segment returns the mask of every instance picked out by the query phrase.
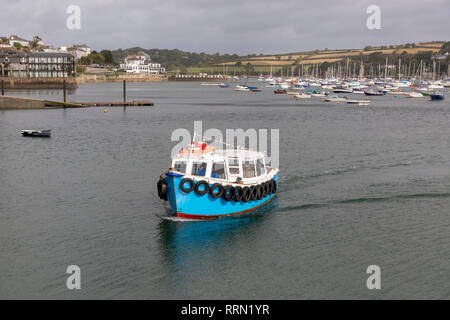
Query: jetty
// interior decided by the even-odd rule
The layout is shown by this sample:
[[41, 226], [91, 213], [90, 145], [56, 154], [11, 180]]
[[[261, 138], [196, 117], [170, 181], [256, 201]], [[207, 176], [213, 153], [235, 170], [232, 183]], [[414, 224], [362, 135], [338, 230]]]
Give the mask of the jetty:
[[148, 100], [136, 100], [128, 101], [126, 93], [126, 80], [123, 80], [123, 101], [101, 101], [79, 102], [67, 102], [67, 96], [66, 92], [67, 88], [66, 81], [63, 81], [63, 101], [48, 100], [32, 98], [26, 98], [14, 96], [5, 96], [5, 83], [2, 79], [1, 84], [0, 110], [27, 109], [63, 108], [75, 108], [98, 107], [127, 107], [131, 106], [135, 107], [142, 106], [153, 106], [155, 102]]
[[127, 101], [125, 102], [121, 101], [117, 102], [109, 101], [84, 102], [67, 103], [50, 101], [46, 102], [46, 107], [103, 107], [112, 107], [143, 106], [152, 106], [154, 105], [153, 101], [147, 100], [135, 100], [131, 101]]
[[35, 109], [58, 108], [75, 108], [98, 107], [126, 107], [131, 106], [135, 107], [142, 106], [153, 106], [155, 102], [148, 100], [118, 101], [105, 101], [83, 102], [64, 102], [48, 100], [29, 98], [18, 97], [12, 96], [0, 96], [0, 110], [14, 110]]

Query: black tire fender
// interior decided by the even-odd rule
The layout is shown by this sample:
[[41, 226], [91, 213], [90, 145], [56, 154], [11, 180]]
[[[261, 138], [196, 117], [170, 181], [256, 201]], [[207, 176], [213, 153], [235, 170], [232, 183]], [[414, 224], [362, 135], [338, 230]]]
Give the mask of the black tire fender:
[[[203, 180], [200, 181], [195, 184], [195, 185], [194, 189], [197, 194], [201, 196], [202, 196], [209, 192], [209, 185], [207, 181]], [[200, 190], [200, 186], [203, 185], [205, 186], [204, 190]]]
[[275, 193], [273, 194], [277, 193], [277, 185], [276, 181], [272, 179], [271, 181], [272, 193]]
[[[185, 193], [189, 193], [194, 190], [195, 187], [195, 183], [193, 179], [190, 178], [186, 178], [182, 180], [179, 186], [182, 192], [183, 191]], [[185, 184], [188, 183], [190, 184], [190, 186], [189, 188], [185, 188]]]
[[161, 175], [159, 180], [157, 183], [157, 190], [159, 198], [166, 201], [168, 200], [167, 193], [167, 184], [165, 180], [165, 176], [163, 175]]
[[251, 189], [248, 187], [244, 187], [243, 189], [242, 198], [241, 198], [243, 202], [248, 202], [250, 200], [251, 194]]
[[257, 198], [258, 200], [262, 200], [264, 196], [264, 188], [262, 184], [261, 184], [256, 187], [257, 191]]
[[267, 197], [269, 194], [269, 186], [268, 181], [267, 181], [263, 183], [264, 195], [264, 197]]
[[[210, 196], [216, 199], [222, 196], [222, 194], [224, 190], [223, 186], [219, 183], [215, 183], [209, 187], [209, 192]], [[216, 189], [219, 188], [219, 190], [218, 192], [214, 192], [215, 188]]]
[[236, 187], [235, 188], [235, 194], [233, 198], [234, 201], [236, 202], [240, 202], [242, 200], [244, 192], [243, 188], [239, 186], [238, 186]]
[[223, 187], [223, 191], [222, 196], [225, 201], [230, 201], [234, 199], [236, 191], [234, 187], [230, 185], [226, 185], [228, 186]]
[[257, 186], [252, 186], [250, 187], [251, 191], [251, 195], [250, 199], [253, 201], [257, 199], [258, 195], [258, 191]]

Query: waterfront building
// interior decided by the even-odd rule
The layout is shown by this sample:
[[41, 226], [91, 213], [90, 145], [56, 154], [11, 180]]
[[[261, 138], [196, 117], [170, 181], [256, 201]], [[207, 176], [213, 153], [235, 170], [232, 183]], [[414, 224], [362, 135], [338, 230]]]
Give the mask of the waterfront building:
[[68, 48], [66, 48], [67, 52], [71, 54], [78, 60], [83, 57], [87, 57], [91, 52], [91, 51], [90, 47], [85, 44], [81, 45], [73, 45], [72, 47]]
[[30, 41], [24, 39], [16, 35], [11, 35], [9, 39], [9, 42], [11, 46], [14, 46], [14, 43], [18, 43], [23, 47], [29, 47], [30, 43]]
[[0, 48], [10, 48], [13, 46], [9, 43], [9, 39], [6, 37], [0, 37]]
[[71, 54], [65, 53], [32, 52], [0, 51], [0, 76], [5, 77], [36, 78], [62, 78], [75, 76], [75, 59]]
[[158, 74], [165, 73], [165, 68], [161, 66], [161, 64], [153, 62], [148, 54], [143, 52], [139, 52], [135, 55], [129, 55], [124, 59], [124, 63], [120, 65], [120, 68], [124, 70], [128, 73], [145, 74]]

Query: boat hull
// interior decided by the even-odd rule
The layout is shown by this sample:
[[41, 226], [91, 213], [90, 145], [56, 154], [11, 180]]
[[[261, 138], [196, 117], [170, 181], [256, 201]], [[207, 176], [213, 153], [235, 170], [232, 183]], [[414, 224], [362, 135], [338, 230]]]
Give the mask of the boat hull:
[[[277, 193], [269, 194], [261, 199], [251, 200], [247, 202], [241, 201], [237, 202], [233, 200], [227, 201], [222, 197], [214, 198], [208, 193], [204, 195], [200, 195], [194, 190], [188, 193], [181, 191], [180, 184], [184, 177], [183, 175], [176, 175], [168, 173], [165, 178], [167, 186], [167, 198], [173, 213], [177, 217], [193, 219], [214, 219], [222, 217], [247, 213], [252, 211], [271, 201], [276, 197]], [[278, 173], [271, 179], [275, 180], [278, 191]]]
[[50, 137], [51, 135], [51, 130], [41, 130], [43, 131], [37, 130], [22, 130], [21, 133], [23, 136], [36, 137]]
[[436, 94], [432, 94], [431, 96], [430, 94], [430, 98], [433, 102], [434, 101], [444, 100], [444, 96], [442, 95]]

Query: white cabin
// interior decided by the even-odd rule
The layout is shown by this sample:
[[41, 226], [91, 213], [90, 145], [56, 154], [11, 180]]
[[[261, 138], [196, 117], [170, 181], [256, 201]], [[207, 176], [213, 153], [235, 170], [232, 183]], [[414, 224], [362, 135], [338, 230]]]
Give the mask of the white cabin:
[[205, 180], [211, 183], [220, 182], [218, 183], [241, 184], [252, 184], [259, 183], [276, 174], [278, 170], [266, 167], [264, 155], [262, 152], [258, 152], [245, 150], [224, 150], [216, 151], [213, 147], [211, 151], [196, 153], [187, 151], [179, 154], [172, 159], [172, 166], [171, 171], [180, 173], [195, 180]]

